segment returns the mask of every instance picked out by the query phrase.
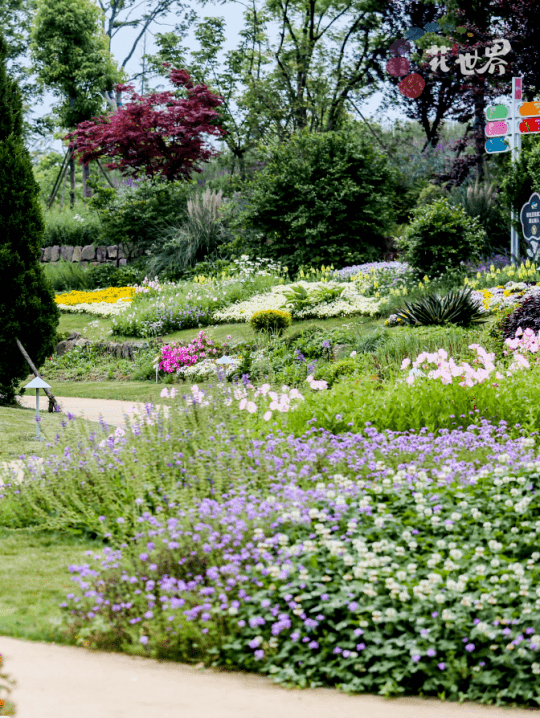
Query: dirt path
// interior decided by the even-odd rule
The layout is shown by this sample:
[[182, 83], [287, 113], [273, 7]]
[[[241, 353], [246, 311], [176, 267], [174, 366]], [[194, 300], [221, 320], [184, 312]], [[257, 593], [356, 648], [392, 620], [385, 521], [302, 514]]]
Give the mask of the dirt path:
[[[145, 403], [132, 401], [99, 399], [70, 397], [56, 397], [64, 413], [70, 413], [78, 417], [81, 417], [91, 421], [99, 421], [101, 416], [110, 426], [125, 426], [125, 414], [133, 412], [138, 413], [144, 412], [145, 408]], [[18, 399], [24, 407], [35, 408], [35, 396], [26, 395]]]
[[198, 670], [185, 665], [117, 654], [94, 652], [81, 648], [31, 642], [0, 637], [0, 650], [5, 659], [4, 668], [18, 683], [12, 695], [17, 707], [17, 718], [525, 718], [531, 711], [488, 707], [469, 703], [464, 705], [412, 698], [388, 700], [375, 696], [349, 696], [329, 689], [289, 690], [277, 686], [264, 677], [239, 673], [222, 673], [209, 669]]

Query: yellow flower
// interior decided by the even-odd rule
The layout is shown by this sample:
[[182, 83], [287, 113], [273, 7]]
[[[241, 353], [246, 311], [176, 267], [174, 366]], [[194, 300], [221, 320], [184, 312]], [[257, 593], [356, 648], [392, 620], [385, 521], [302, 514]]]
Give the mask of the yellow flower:
[[114, 304], [121, 300], [130, 302], [135, 294], [135, 289], [132, 287], [126, 287], [118, 288], [112, 287], [106, 289], [94, 291], [74, 291], [67, 293], [56, 295], [55, 299], [55, 303], [69, 306], [86, 303], [101, 303], [101, 302]]

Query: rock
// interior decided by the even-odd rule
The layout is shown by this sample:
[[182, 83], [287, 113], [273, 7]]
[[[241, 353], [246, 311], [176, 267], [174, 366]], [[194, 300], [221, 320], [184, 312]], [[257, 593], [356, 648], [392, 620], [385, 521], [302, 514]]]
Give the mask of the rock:
[[67, 338], [68, 342], [70, 340], [74, 340], [78, 339], [82, 336], [80, 333], [76, 332], [72, 332]]
[[60, 247], [58, 246], [54, 246], [49, 249], [51, 250], [50, 259], [51, 262], [56, 262], [59, 260], [60, 256]]
[[107, 255], [108, 259], [117, 259], [118, 257], [118, 247], [117, 245], [107, 246]]
[[91, 345], [92, 343], [89, 339], [79, 338], [75, 340], [75, 345], [79, 347], [86, 347]]
[[62, 246], [60, 252], [60, 258], [65, 261], [67, 262], [71, 262], [72, 260], [73, 253], [74, 247], [72, 246]]
[[81, 262], [82, 247], [78, 246], [77, 246], [73, 248], [72, 262], [77, 262], [77, 263]]
[[97, 247], [96, 250], [96, 260], [97, 262], [102, 263], [106, 261], [107, 255], [107, 251], [105, 247]]
[[119, 261], [119, 266], [126, 266], [127, 264], [127, 259], [125, 258], [120, 258]]
[[45, 262], [50, 262], [51, 260], [51, 247], [49, 246], [50, 247], [45, 247], [43, 251], [43, 256], [42, 261]]
[[118, 252], [117, 257], [120, 259], [124, 259], [126, 258], [126, 254], [122, 245], [118, 245]]
[[96, 254], [96, 247], [92, 245], [88, 245], [83, 248], [81, 254], [81, 259], [85, 261], [91, 261], [95, 260]]

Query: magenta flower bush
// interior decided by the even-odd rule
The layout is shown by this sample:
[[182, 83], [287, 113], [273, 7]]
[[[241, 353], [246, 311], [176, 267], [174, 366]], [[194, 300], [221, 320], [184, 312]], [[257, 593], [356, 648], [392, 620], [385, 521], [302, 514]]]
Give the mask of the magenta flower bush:
[[[176, 659], [210, 662], [265, 672], [281, 681], [303, 685], [334, 685], [347, 690], [392, 694], [415, 693], [498, 702], [537, 703], [540, 668], [539, 551], [538, 490], [540, 457], [534, 438], [511, 439], [504, 424], [497, 427], [484, 422], [481, 427], [434, 436], [428, 432], [397, 434], [367, 429], [365, 433], [336, 436], [314, 429], [300, 439], [277, 434], [243, 444], [233, 439], [217, 441], [199, 452], [216, 473], [231, 474], [240, 461], [246, 480], [233, 482], [218, 500], [209, 496], [184, 507], [163, 508], [161, 513], [140, 512], [136, 536], [88, 557], [87, 565], [70, 568], [77, 585], [63, 604], [73, 633], [92, 644]], [[175, 451], [170, 462], [184, 479], [195, 466]]]
[[170, 374], [179, 372], [182, 367], [189, 367], [206, 358], [218, 358], [220, 350], [217, 344], [201, 330], [194, 341], [185, 346], [164, 345], [161, 349], [161, 359], [159, 363], [159, 368], [166, 373]]

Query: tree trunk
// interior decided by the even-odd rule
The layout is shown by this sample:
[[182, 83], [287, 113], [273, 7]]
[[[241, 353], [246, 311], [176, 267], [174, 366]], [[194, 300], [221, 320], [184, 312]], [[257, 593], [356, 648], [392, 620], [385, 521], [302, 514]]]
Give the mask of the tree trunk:
[[89, 164], [84, 164], [82, 168], [83, 195], [84, 198], [86, 199], [92, 196], [92, 191], [88, 184], [88, 180], [90, 177], [90, 168]]
[[75, 165], [74, 154], [72, 151], [69, 162], [70, 180], [70, 208], [73, 209], [75, 202]]

